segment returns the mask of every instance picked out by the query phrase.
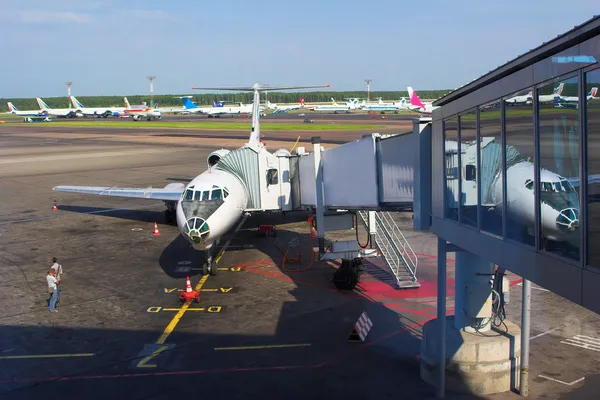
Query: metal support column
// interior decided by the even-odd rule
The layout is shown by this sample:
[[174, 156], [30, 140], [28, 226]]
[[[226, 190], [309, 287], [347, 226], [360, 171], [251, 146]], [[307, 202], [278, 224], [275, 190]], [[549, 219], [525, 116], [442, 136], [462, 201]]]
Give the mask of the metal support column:
[[528, 397], [528, 385], [529, 351], [530, 329], [530, 316], [531, 294], [531, 283], [528, 279], [523, 279], [522, 288], [522, 310], [521, 333], [521, 352], [520, 375], [520, 395], [524, 397]]
[[376, 212], [374, 211], [369, 211], [368, 214], [368, 220], [369, 238], [370, 248], [375, 248], [375, 236], [377, 232], [376, 225]]
[[437, 252], [438, 262], [437, 279], [438, 283], [437, 312], [437, 318], [439, 323], [440, 347], [439, 357], [438, 384], [436, 394], [437, 398], [445, 398], [446, 357], [446, 285], [446, 240], [438, 237]]
[[324, 241], [325, 231], [323, 186], [323, 172], [321, 158], [322, 154], [320, 142], [320, 137], [316, 136], [312, 138], [315, 174], [316, 194], [316, 214], [317, 232], [319, 247], [319, 252], [321, 256], [324, 252]]

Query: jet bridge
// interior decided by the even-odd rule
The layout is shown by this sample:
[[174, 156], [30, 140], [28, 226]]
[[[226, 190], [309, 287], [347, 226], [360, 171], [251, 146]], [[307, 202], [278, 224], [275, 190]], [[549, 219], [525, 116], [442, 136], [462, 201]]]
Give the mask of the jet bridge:
[[[417, 257], [389, 212], [393, 211], [412, 210], [415, 214], [415, 225], [428, 225], [429, 215], [420, 215], [420, 210], [414, 210], [413, 205], [422, 204], [420, 197], [428, 198], [430, 159], [430, 119], [415, 119], [412, 132], [394, 135], [381, 135], [377, 133], [366, 135], [361, 139], [328, 149], [321, 146], [319, 137], [313, 137], [313, 151], [309, 154], [304, 147], [298, 148], [295, 155], [290, 155], [291, 208], [308, 210], [316, 215], [320, 259], [336, 259], [350, 260], [373, 255], [357, 245], [348, 242], [341, 254], [325, 254], [323, 244], [325, 231], [353, 228], [353, 216], [368, 228], [371, 238], [371, 247], [376, 248], [395, 277], [400, 288], [420, 287], [416, 275]], [[336, 248], [343, 248], [339, 242]], [[339, 221], [345, 217], [345, 223]]]

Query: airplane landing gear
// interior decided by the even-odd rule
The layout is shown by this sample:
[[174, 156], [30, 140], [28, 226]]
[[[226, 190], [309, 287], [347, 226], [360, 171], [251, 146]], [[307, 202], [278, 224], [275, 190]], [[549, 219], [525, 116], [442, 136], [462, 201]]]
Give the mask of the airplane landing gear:
[[337, 289], [342, 290], [350, 290], [354, 289], [360, 280], [360, 276], [364, 271], [365, 269], [360, 258], [356, 258], [352, 260], [342, 260], [342, 263], [338, 269], [334, 274], [332, 279]]
[[177, 224], [176, 213], [176, 203], [172, 202], [166, 202], [167, 210], [165, 210], [165, 223], [169, 225], [175, 225]]
[[214, 261], [212, 255], [212, 249], [208, 250], [206, 250], [206, 261], [203, 266], [203, 275], [208, 275], [210, 272], [210, 275], [215, 276], [217, 275], [217, 265]]

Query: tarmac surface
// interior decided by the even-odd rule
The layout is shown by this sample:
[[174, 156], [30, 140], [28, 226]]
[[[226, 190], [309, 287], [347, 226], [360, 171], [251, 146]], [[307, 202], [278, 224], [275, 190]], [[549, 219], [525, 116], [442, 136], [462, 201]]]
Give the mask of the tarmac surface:
[[[7, 125], [0, 127], [0, 203], [0, 267], [4, 270], [0, 293], [0, 399], [66, 398], [104, 399], [108, 398], [153, 399], [188, 397], [303, 399], [434, 398], [435, 390], [420, 379], [418, 359], [421, 341], [421, 326], [436, 315], [436, 236], [411, 229], [411, 213], [395, 213], [395, 218], [419, 258], [419, 289], [399, 290], [379, 260], [373, 260], [355, 292], [339, 292], [330, 281], [337, 264], [316, 262], [309, 267], [312, 246], [304, 213], [252, 216], [219, 263], [218, 276], [201, 276], [202, 254], [192, 251], [174, 226], [164, 224], [163, 202], [53, 192], [51, 188], [59, 184], [142, 187], [162, 187], [168, 183], [190, 179], [204, 170], [212, 138], [147, 136], [140, 132], [63, 132]], [[600, 392], [600, 326], [598, 316], [538, 287], [533, 290], [530, 374], [530, 399], [587, 399]], [[48, 313], [46, 275], [54, 255], [64, 267], [59, 313]], [[347, 342], [353, 325], [364, 310], [374, 324], [364, 343]], [[512, 322], [520, 322], [520, 278], [509, 274], [512, 289], [506, 315]], [[185, 308], [178, 302], [179, 290], [184, 289], [186, 275], [200, 292], [200, 302]], [[298, 238], [303, 259], [299, 265], [282, 265], [283, 253], [291, 240]], [[451, 253], [448, 260], [448, 314], [454, 314], [454, 264]], [[511, 392], [484, 397], [448, 393], [447, 398], [472, 399], [515, 399], [520, 396]], [[258, 224], [276, 224], [277, 236], [264, 238], [255, 234]], [[244, 144], [240, 139], [219, 139], [230, 148]], [[160, 236], [153, 236], [154, 221], [158, 223]], [[52, 211], [52, 200], [57, 199], [58, 211]], [[365, 230], [359, 229], [360, 239], [365, 240]]]

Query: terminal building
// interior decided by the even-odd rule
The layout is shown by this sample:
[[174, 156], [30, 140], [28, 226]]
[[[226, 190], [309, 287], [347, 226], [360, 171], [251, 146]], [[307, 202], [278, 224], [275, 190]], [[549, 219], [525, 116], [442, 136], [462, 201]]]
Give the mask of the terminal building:
[[600, 313], [600, 97], [600, 17], [595, 17], [580, 26], [538, 47], [437, 100], [432, 116], [432, 186], [431, 229], [435, 234], [460, 248], [513, 272], [595, 312]]

